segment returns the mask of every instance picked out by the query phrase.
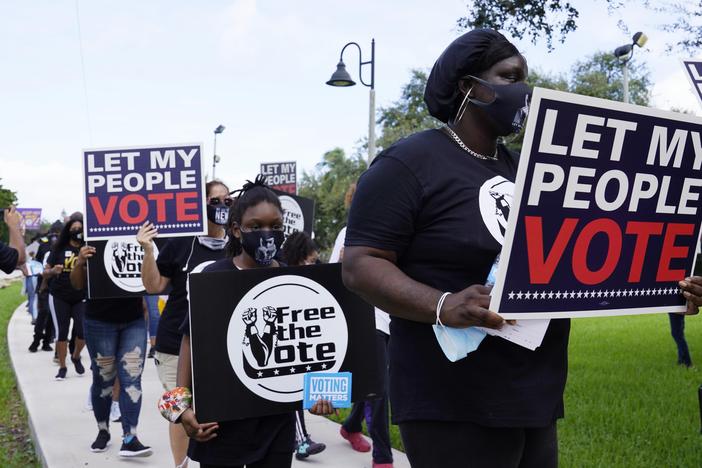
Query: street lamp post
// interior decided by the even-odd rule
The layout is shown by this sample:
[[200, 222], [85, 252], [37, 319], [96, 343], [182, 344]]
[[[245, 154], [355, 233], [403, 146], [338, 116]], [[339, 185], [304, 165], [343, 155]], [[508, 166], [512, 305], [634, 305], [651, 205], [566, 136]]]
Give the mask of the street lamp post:
[[[370, 164], [375, 156], [376, 149], [375, 122], [375, 90], [374, 86], [375, 66], [375, 39], [371, 40], [371, 58], [367, 61], [363, 61], [361, 47], [355, 42], [349, 42], [342, 48], [337, 69], [326, 83], [328, 85], [338, 87], [348, 87], [356, 84], [347, 71], [343, 58], [344, 51], [348, 46], [353, 45], [357, 47], [359, 52], [359, 79], [362, 84], [370, 88], [369, 99], [369, 120], [368, 143], [368, 164]], [[370, 83], [367, 83], [363, 80], [362, 71], [364, 65], [370, 65]]]
[[647, 41], [647, 36], [641, 32], [636, 32], [632, 38], [632, 43], [621, 46], [615, 49], [614, 53], [615, 57], [619, 60], [622, 65], [623, 83], [623, 102], [629, 103], [630, 99], [629, 92], [629, 83], [628, 62], [632, 59], [634, 51], [634, 46], [643, 47]]
[[223, 133], [224, 129], [225, 131], [225, 126], [221, 125], [219, 125], [214, 131], [214, 135], [213, 158], [213, 165], [212, 180], [216, 179], [215, 178], [215, 174], [216, 164], [220, 161], [220, 157], [217, 154], [216, 149], [217, 139], [217, 135]]

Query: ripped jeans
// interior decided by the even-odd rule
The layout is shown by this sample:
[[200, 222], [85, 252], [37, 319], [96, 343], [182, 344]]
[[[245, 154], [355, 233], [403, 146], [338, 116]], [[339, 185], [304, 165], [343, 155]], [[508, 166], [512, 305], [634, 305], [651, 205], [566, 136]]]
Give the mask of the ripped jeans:
[[116, 323], [85, 318], [84, 323], [84, 333], [91, 360], [92, 378], [91, 394], [93, 410], [99, 429], [108, 429], [112, 390], [117, 375], [120, 382], [119, 404], [122, 418], [121, 422], [124, 435], [136, 434], [142, 399], [141, 378], [144, 364], [147, 334], [145, 319], [141, 318], [127, 323]]

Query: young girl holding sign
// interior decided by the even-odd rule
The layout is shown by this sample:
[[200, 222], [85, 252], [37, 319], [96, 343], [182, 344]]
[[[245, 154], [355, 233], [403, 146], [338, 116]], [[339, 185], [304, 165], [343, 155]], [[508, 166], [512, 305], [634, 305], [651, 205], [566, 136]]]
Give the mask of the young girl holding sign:
[[[218, 466], [236, 466], [282, 468], [290, 467], [295, 443], [295, 415], [291, 413], [232, 421], [200, 423], [190, 407], [191, 395], [191, 358], [188, 316], [180, 329], [184, 332], [179, 355], [178, 388], [165, 393], [159, 405], [163, 416], [172, 422], [181, 424], [191, 439], [188, 454], [194, 460], [199, 461], [202, 468]], [[281, 264], [275, 259], [283, 241], [283, 214], [280, 202], [276, 194], [263, 183], [263, 179], [259, 176], [255, 182], [249, 182], [243, 187], [230, 215], [228, 229], [230, 238], [227, 248], [228, 258], [220, 260], [205, 268], [204, 272], [237, 270], [253, 268], [277, 267]], [[257, 249], [262, 243], [271, 247], [266, 255], [257, 254]], [[322, 412], [325, 408], [314, 408], [315, 411]]]

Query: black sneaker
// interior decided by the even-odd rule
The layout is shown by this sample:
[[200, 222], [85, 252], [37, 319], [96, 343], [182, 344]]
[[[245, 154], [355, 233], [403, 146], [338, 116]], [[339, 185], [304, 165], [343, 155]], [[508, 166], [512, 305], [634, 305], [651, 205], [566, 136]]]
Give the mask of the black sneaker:
[[77, 374], [82, 375], [85, 373], [85, 369], [81, 362], [81, 358], [79, 357], [76, 359], [70, 358], [73, 363]]
[[109, 444], [110, 438], [110, 434], [107, 430], [101, 429], [98, 434], [95, 440], [91, 446], [91, 452], [101, 452], [105, 451]]
[[326, 445], [322, 443], [317, 443], [311, 440], [308, 435], [303, 441], [298, 444], [295, 450], [295, 458], [299, 460], [305, 459], [311, 455], [317, 454], [326, 449]]
[[29, 348], [28, 347], [29, 352], [34, 353], [38, 351], [39, 343], [38, 341], [33, 341]]
[[123, 442], [120, 449], [119, 454], [120, 457], [146, 457], [151, 455], [152, 451], [151, 447], [145, 446], [140, 442], [136, 436], [133, 436], [130, 442], [128, 443]]
[[67, 368], [63, 367], [61, 368], [59, 368], [59, 370], [56, 376], [55, 375], [55, 380], [63, 381], [66, 377], [67, 372]]
[[155, 357], [155, 348], [151, 347], [148, 353], [147, 358], [151, 359]]
[[45, 351], [49, 352], [54, 350], [53, 349], [49, 343], [44, 343], [41, 348], [43, 350], [41, 351]]

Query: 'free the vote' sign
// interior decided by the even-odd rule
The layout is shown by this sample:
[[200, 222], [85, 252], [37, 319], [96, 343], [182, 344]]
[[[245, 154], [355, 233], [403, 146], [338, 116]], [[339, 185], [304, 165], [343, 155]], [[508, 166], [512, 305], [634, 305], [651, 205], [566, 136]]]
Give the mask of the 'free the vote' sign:
[[170, 237], [204, 234], [206, 230], [201, 145], [197, 144], [183, 144], [133, 148], [116, 148], [83, 150], [83, 160], [85, 195], [85, 239], [96, 240], [128, 235], [135, 235], [140, 226], [146, 221], [154, 223], [163, 237]]

